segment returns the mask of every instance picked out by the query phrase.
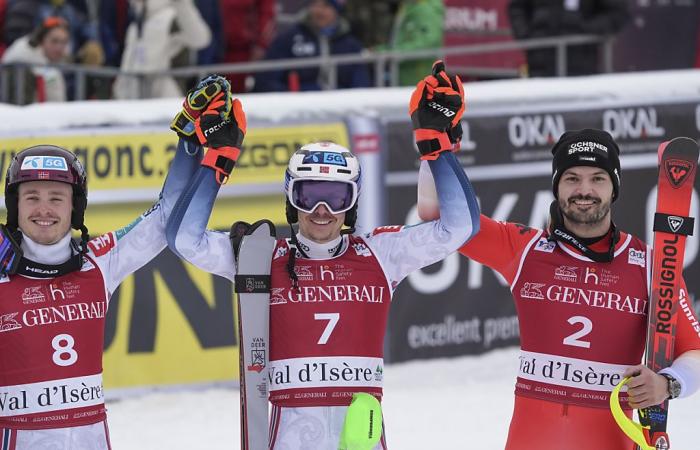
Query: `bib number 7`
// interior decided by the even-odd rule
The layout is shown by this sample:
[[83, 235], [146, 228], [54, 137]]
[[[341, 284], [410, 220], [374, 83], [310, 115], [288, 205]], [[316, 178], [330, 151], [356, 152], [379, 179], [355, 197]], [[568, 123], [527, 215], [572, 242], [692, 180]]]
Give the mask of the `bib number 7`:
[[338, 313], [318, 313], [314, 314], [314, 320], [327, 320], [328, 322], [317, 343], [318, 344], [323, 345], [327, 343], [333, 331], [339, 320], [340, 314]]

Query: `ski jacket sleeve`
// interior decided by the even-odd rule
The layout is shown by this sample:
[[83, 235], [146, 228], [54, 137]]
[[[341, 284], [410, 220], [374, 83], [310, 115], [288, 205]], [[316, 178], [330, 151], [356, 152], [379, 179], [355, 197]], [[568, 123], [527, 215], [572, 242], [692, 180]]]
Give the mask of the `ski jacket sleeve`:
[[233, 281], [236, 269], [231, 246], [228, 234], [206, 229], [216, 196], [220, 187], [216, 180], [214, 170], [202, 165], [195, 173], [190, 183], [178, 200], [168, 221], [166, 232], [168, 247], [181, 258], [193, 264], [200, 269], [213, 274], [218, 275]]
[[440, 210], [439, 219], [408, 227], [380, 227], [364, 238], [381, 264], [393, 288], [411, 272], [439, 261], [451, 254], [479, 231], [479, 207], [472, 187], [464, 171], [452, 152], [443, 152], [436, 160], [428, 162], [434, 179]]
[[692, 300], [688, 295], [688, 290], [684, 280], [682, 278], [681, 283], [681, 288], [679, 298], [676, 338], [674, 342], [674, 355], [679, 356], [688, 351], [693, 350], [700, 350], [700, 324], [695, 313]]
[[515, 277], [522, 254], [528, 244], [536, 234], [541, 233], [540, 231], [518, 223], [496, 221], [481, 214], [480, 223], [480, 231], [468, 242], [459, 249], [460, 253], [475, 261], [487, 266], [499, 273], [511, 284]]
[[107, 289], [110, 295], [126, 277], [140, 268], [160, 253], [167, 245], [165, 230], [168, 218], [178, 198], [198, 166], [203, 152], [201, 147], [180, 139], [175, 155], [158, 199], [154, 205], [130, 224], [123, 228], [92, 239], [88, 244], [89, 252], [104, 274]]

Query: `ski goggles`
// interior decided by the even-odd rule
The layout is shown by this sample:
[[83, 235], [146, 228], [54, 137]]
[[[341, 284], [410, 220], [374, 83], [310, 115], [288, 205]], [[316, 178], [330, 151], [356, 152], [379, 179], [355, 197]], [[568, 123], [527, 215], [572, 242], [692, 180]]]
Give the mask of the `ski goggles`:
[[351, 182], [322, 180], [298, 179], [294, 179], [290, 181], [288, 188], [288, 197], [293, 207], [306, 213], [312, 213], [321, 203], [333, 214], [339, 214], [347, 211], [353, 207], [357, 200], [358, 194], [356, 184]]

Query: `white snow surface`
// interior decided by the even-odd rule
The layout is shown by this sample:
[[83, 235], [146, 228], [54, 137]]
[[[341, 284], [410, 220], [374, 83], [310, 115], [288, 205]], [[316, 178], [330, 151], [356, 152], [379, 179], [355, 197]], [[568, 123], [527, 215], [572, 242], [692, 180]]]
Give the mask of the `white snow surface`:
[[[646, 101], [684, 100], [700, 96], [700, 69], [628, 73], [561, 78], [522, 79], [473, 82], [465, 84], [467, 111], [509, 107], [520, 105], [557, 104], [565, 107], [577, 103], [587, 103], [603, 107], [608, 104], [623, 101], [635, 102]], [[48, 103], [19, 106], [0, 104], [0, 132], [5, 136], [21, 136], [77, 128], [86, 128], [102, 126], [128, 126], [169, 123], [173, 116], [180, 108], [182, 98], [120, 101], [91, 101], [60, 103]], [[342, 116], [349, 113], [380, 114], [390, 111], [406, 113], [412, 88], [371, 88], [317, 92], [247, 94], [239, 95], [249, 121], [262, 125], [266, 122], [318, 120]]]
[[[484, 355], [394, 364], [385, 367], [385, 394], [383, 404], [389, 448], [393, 450], [457, 450], [472, 449], [495, 450], [504, 448], [514, 397], [514, 385], [518, 364], [518, 349], [511, 348], [493, 351]], [[108, 402], [108, 413], [112, 443], [116, 450], [167, 449], [172, 450], [183, 449], [229, 450], [239, 448], [239, 417], [238, 390], [233, 387], [190, 391], [149, 394], [141, 397]], [[700, 447], [696, 427], [699, 419], [695, 415], [700, 409], [700, 394], [690, 398], [673, 400], [670, 407], [669, 435], [674, 450], [696, 450]]]

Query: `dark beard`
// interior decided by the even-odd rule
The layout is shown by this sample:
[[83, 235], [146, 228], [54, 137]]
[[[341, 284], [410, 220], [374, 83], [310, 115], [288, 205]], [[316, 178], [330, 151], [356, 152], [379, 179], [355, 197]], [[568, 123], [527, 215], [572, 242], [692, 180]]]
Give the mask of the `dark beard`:
[[[590, 196], [577, 196], [564, 200], [559, 199], [559, 206], [563, 216], [572, 223], [579, 225], [596, 225], [603, 221], [604, 219], [610, 212], [611, 202], [602, 202], [599, 198], [595, 198]], [[595, 202], [588, 211], [582, 212], [575, 210], [575, 206], [572, 202], [576, 200], [592, 200]]]

